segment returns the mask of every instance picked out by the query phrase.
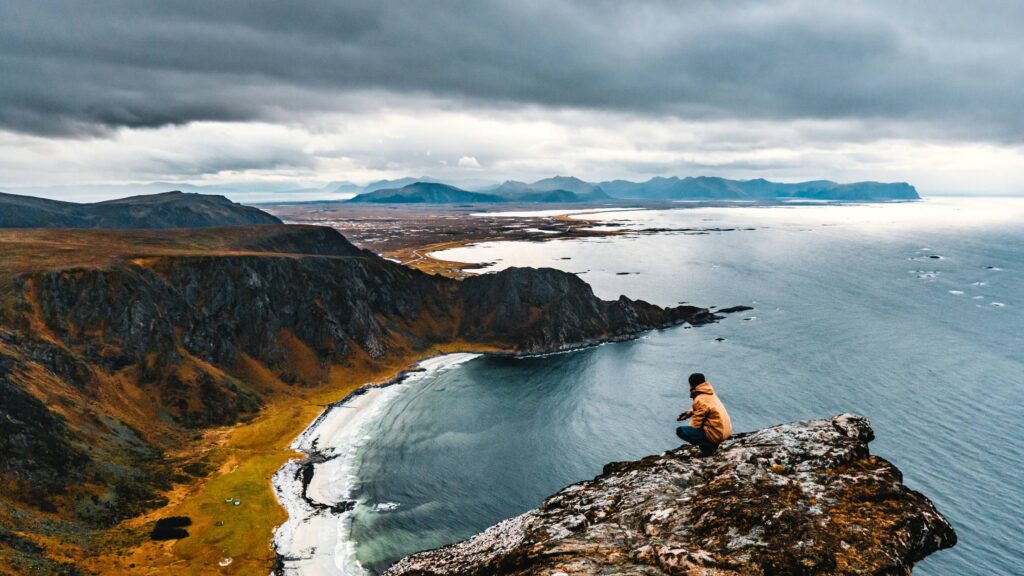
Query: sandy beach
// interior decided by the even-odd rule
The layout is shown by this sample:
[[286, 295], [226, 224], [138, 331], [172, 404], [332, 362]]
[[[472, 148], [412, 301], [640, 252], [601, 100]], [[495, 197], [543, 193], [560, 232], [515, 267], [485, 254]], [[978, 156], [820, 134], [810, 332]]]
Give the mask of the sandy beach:
[[274, 476], [273, 485], [278, 499], [288, 513], [289, 519], [275, 530], [273, 545], [280, 559], [275, 574], [294, 576], [348, 576], [366, 574], [355, 556], [355, 543], [350, 539], [351, 509], [359, 504], [351, 500], [352, 491], [358, 480], [355, 457], [359, 448], [366, 439], [365, 430], [385, 406], [425, 376], [476, 358], [479, 354], [457, 353], [434, 357], [418, 363], [414, 369], [383, 385], [369, 385], [325, 409], [291, 445], [292, 449], [307, 454], [306, 458], [289, 460]]

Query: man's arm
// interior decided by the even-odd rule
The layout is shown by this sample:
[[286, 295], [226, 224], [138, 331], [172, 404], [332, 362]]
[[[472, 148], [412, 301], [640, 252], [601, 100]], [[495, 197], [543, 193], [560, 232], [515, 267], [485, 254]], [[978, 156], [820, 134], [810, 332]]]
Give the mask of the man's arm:
[[690, 425], [694, 428], [702, 428], [705, 422], [708, 410], [706, 406], [699, 402], [695, 401], [693, 410], [692, 411], [692, 419]]
[[692, 410], [688, 410], [679, 415], [678, 419], [677, 417], [677, 421], [683, 421], [689, 418], [693, 415], [693, 411]]

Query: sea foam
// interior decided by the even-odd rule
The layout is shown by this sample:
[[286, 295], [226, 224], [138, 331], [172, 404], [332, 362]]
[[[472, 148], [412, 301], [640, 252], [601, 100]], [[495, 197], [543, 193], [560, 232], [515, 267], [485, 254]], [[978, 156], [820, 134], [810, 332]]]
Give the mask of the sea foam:
[[[274, 549], [282, 559], [281, 573], [296, 576], [353, 576], [367, 573], [355, 556], [355, 543], [351, 538], [351, 508], [358, 503], [349, 502], [358, 482], [357, 455], [359, 449], [370, 437], [366, 432], [385, 407], [417, 381], [427, 376], [477, 358], [477, 354], [460, 353], [434, 357], [420, 362], [417, 369], [384, 386], [370, 386], [327, 408], [293, 442], [290, 448], [308, 454], [307, 459], [291, 459], [274, 475], [272, 482], [278, 499], [288, 513], [289, 519], [276, 529], [273, 540]], [[398, 503], [386, 502], [373, 505], [374, 510], [382, 512], [397, 509]], [[312, 475], [303, 486], [303, 466], [312, 466]]]

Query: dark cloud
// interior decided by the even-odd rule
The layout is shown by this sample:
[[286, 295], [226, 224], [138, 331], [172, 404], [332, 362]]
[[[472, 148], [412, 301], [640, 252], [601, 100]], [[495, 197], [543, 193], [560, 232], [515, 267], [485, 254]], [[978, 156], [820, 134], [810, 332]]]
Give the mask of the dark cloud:
[[371, 94], [425, 96], [493, 106], [528, 104], [704, 119], [738, 118], [764, 120], [815, 119], [894, 120], [945, 137], [1020, 142], [1024, 137], [1024, 33], [1024, 2], [976, 2], [826, 3], [814, 2], [561, 2], [391, 1], [173, 0], [155, 3], [133, 0], [41, 1], [4, 3], [0, 10], [0, 127], [43, 135], [89, 133], [120, 127], [150, 127], [204, 120], [280, 119], [342, 108], [375, 105]]

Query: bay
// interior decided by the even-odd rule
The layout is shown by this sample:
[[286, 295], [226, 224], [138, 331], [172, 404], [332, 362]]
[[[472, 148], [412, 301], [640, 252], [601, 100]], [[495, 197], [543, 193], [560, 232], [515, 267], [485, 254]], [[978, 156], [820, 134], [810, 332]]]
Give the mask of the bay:
[[689, 405], [685, 380], [690, 371], [704, 371], [727, 405], [737, 430], [750, 430], [798, 419], [826, 417], [848, 411], [869, 416], [877, 434], [871, 450], [892, 461], [904, 472], [906, 484], [930, 497], [958, 530], [960, 544], [920, 562], [915, 574], [1024, 574], [1021, 509], [1024, 503], [1024, 297], [1024, 201], [974, 198], [873, 205], [742, 207], [616, 212], [585, 215], [620, 229], [671, 229], [675, 232], [540, 243], [497, 242], [444, 251], [444, 259], [521, 266], [548, 266], [579, 273], [605, 299], [626, 295], [664, 305], [687, 301], [700, 305], [751, 305], [755, 309], [700, 328], [680, 327], [648, 334], [641, 339], [566, 354], [524, 359], [481, 357], [421, 382], [390, 403], [371, 426], [357, 456], [358, 481], [352, 535], [361, 564], [375, 573], [408, 553], [457, 541], [533, 507], [567, 484], [595, 476], [608, 461], [633, 459], [677, 446], [674, 417]]

